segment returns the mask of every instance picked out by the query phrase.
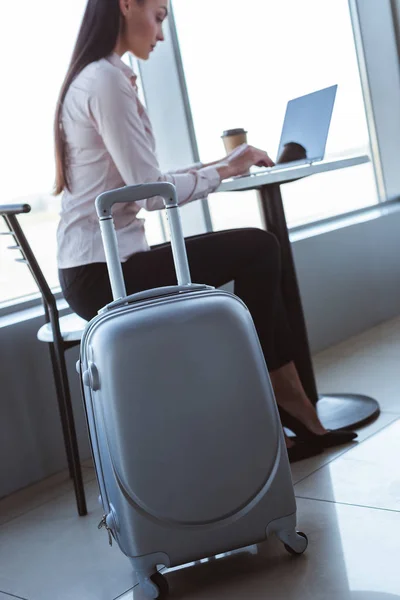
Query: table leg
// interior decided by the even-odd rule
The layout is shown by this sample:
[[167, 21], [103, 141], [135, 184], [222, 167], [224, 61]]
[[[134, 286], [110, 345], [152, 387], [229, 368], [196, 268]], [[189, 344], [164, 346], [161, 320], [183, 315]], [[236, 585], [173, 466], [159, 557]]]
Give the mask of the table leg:
[[294, 262], [279, 184], [270, 184], [258, 189], [260, 210], [264, 227], [276, 236], [281, 246], [282, 260], [282, 291], [294, 342], [294, 361], [304, 388], [310, 399], [316, 407], [321, 420], [326, 428], [330, 429], [343, 428], [349, 428], [367, 423], [377, 417], [380, 411], [377, 401], [367, 396], [351, 394], [328, 394], [320, 396], [317, 391], [305, 321]]

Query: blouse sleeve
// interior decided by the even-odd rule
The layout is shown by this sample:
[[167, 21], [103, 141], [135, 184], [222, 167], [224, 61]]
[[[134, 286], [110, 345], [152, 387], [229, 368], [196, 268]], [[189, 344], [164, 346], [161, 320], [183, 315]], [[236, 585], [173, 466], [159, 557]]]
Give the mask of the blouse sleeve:
[[[213, 167], [204, 167], [200, 164], [170, 173], [161, 173], [157, 158], [149, 143], [144, 126], [139, 114], [135, 93], [131, 84], [124, 74], [115, 69], [111, 69], [103, 72], [96, 82], [95, 91], [89, 99], [89, 108], [98, 131], [120, 174], [126, 185], [133, 185], [151, 182], [164, 181], [170, 182], [176, 186], [178, 203], [182, 205], [191, 201], [203, 198], [216, 189], [220, 183], [220, 177], [218, 171]], [[148, 210], [157, 210], [163, 208], [163, 201], [159, 196], [138, 202], [140, 206]]]

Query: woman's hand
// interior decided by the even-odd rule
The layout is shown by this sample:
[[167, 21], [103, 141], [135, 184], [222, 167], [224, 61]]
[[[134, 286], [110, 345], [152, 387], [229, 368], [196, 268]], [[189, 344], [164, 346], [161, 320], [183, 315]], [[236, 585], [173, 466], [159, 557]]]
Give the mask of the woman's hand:
[[220, 175], [221, 180], [241, 175], [247, 174], [251, 166], [268, 167], [274, 166], [274, 163], [267, 153], [261, 150], [247, 144], [243, 144], [235, 149], [222, 160], [215, 165]]

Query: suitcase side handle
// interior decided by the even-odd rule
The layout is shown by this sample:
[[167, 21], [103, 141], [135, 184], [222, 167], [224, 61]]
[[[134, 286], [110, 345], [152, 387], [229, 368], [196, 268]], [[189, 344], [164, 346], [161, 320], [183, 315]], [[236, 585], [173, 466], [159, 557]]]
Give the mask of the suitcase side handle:
[[191, 286], [191, 279], [182, 227], [177, 200], [175, 186], [167, 182], [159, 182], [125, 187], [105, 192], [97, 197], [95, 203], [101, 231], [111, 285], [114, 300], [126, 297], [126, 290], [118, 252], [118, 244], [111, 209], [114, 204], [132, 202], [158, 196], [162, 196], [167, 213], [171, 236], [171, 243], [178, 284], [180, 286]]

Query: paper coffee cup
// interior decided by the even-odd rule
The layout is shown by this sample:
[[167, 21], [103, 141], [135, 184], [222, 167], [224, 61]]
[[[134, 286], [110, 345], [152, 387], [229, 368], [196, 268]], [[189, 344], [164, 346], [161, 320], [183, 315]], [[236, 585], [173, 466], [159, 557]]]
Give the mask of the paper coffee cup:
[[237, 147], [247, 142], [247, 131], [241, 128], [236, 129], [224, 130], [222, 137], [226, 153], [228, 154], [234, 150]]

